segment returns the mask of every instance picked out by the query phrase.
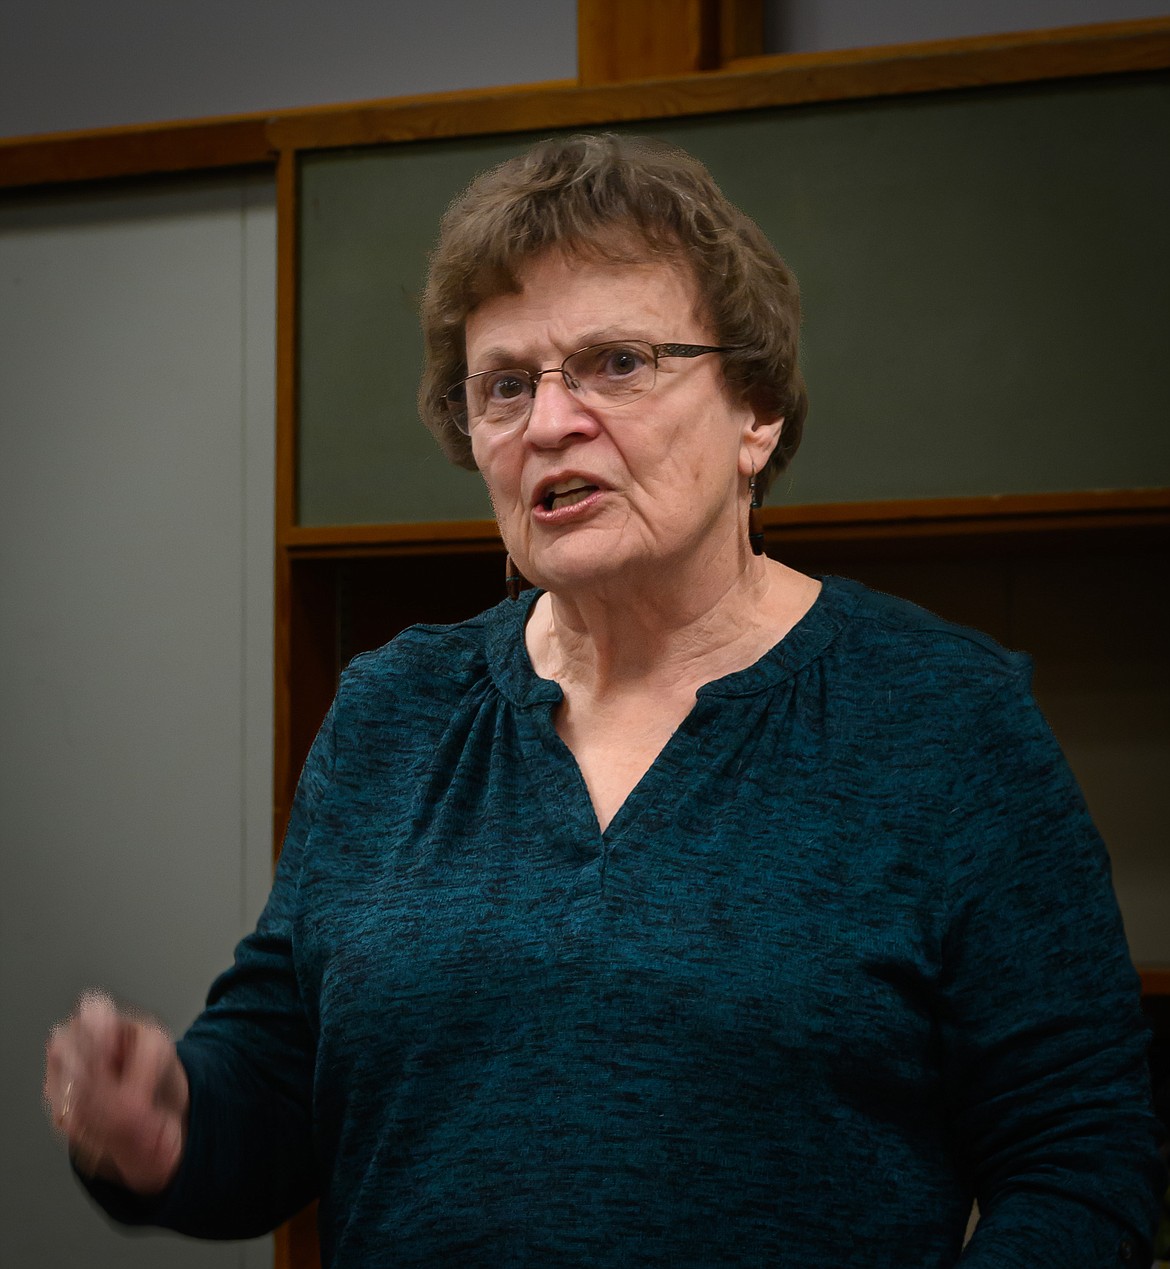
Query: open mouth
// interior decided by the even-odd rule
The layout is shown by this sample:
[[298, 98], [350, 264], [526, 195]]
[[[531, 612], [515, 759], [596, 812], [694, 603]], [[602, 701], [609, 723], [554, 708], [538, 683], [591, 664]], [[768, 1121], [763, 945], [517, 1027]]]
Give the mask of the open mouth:
[[579, 478], [569, 480], [552, 485], [540, 500], [539, 505], [546, 511], [552, 511], [574, 505], [598, 490], [597, 486]]

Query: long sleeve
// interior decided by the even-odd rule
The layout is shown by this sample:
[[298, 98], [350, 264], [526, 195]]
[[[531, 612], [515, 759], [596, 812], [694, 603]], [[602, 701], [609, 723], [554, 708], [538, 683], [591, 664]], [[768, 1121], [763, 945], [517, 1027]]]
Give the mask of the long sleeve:
[[1061, 755], [1027, 690], [1026, 659], [901, 603], [829, 578], [812, 613], [766, 658], [701, 690], [694, 708], [604, 833], [552, 713], [560, 689], [535, 675], [522, 642], [529, 597], [457, 628], [413, 630], [350, 667], [305, 771], [270, 904], [180, 1048], [193, 1080], [194, 1112], [188, 1155], [173, 1191], [138, 1218], [209, 1236], [257, 1232], [318, 1192], [322, 1257], [337, 1269], [395, 1264], [661, 1266], [865, 1263], [909, 1269], [946, 1269], [956, 1263], [973, 1194], [984, 1218], [963, 1259], [969, 1269], [1140, 1264], [1163, 1180], [1147, 1086], [1144, 1028], [1103, 848]]
[[1149, 1102], [1146, 1043], [1136, 975], [1131, 967], [1110, 882], [1108, 858], [1058, 746], [1022, 682], [1019, 691], [1000, 694], [968, 739], [975, 750], [958, 757], [948, 872], [949, 929], [944, 968], [943, 1058], [960, 1157], [969, 1160], [982, 1218], [963, 1260], [964, 1266], [1121, 1265], [1146, 1262], [1163, 1176]]
[[112, 1217], [126, 1224], [157, 1225], [204, 1238], [244, 1238], [266, 1233], [305, 1205], [318, 1191], [318, 1175], [313, 1136], [311, 1099], [316, 1032], [304, 1009], [295, 970], [292, 943], [295, 904], [303, 855], [319, 805], [328, 788], [333, 759], [333, 716], [331, 712], [317, 737], [300, 779], [286, 838], [270, 896], [255, 930], [237, 946], [234, 963], [212, 986], [205, 1010], [177, 1044], [189, 1080], [191, 1097], [189, 1134], [179, 1175], [164, 1194], [147, 1200], [103, 1182], [87, 1182], [87, 1189]]

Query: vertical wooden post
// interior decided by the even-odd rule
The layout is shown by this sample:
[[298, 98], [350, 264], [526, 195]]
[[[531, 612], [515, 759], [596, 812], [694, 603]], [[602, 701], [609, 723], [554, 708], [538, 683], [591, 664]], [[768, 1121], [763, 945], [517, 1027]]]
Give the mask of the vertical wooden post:
[[698, 72], [717, 68], [738, 57], [762, 53], [763, 39], [763, 0], [578, 0], [578, 77], [580, 84], [602, 84]]
[[276, 172], [277, 200], [277, 297], [275, 518], [274, 604], [275, 608], [274, 673], [274, 748], [273, 843], [274, 859], [279, 853], [297, 776], [293, 768], [291, 702], [292, 582], [288, 547], [289, 531], [296, 521], [295, 458], [296, 394], [297, 188], [297, 151], [287, 148], [279, 153]]
[[725, 66], [736, 58], [761, 56], [764, 52], [764, 21], [763, 0], [722, 0], [720, 6], [720, 54], [719, 65]]

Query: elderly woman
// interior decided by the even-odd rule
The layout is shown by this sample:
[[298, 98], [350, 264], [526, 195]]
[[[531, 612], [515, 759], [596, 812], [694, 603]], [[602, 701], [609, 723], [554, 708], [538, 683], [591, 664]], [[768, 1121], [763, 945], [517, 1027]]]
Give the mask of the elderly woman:
[[508, 552], [511, 599], [459, 627], [414, 629], [351, 665], [308, 759], [268, 908], [179, 1045], [93, 997], [50, 1040], [45, 1093], [90, 1189], [114, 1216], [213, 1237], [257, 1234], [318, 1195], [326, 1265], [954, 1265], [974, 1198], [983, 1216], [962, 1258], [967, 1266], [1139, 1264], [1162, 1189], [1137, 996], [1100, 841], [1029, 689], [1026, 658], [846, 580], [808, 578], [762, 555], [751, 509], [798, 446], [807, 402], [797, 363], [798, 289], [773, 247], [688, 155], [646, 143], [591, 137], [544, 143], [478, 179], [447, 213], [425, 296], [423, 416], [453, 460], [483, 473]]

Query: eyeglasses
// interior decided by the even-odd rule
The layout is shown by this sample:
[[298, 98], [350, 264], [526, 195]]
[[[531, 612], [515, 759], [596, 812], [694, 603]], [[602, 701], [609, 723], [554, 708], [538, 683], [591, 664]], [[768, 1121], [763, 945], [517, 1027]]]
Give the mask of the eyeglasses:
[[570, 354], [560, 366], [533, 372], [518, 368], [493, 369], [473, 374], [453, 385], [444, 396], [455, 425], [466, 435], [480, 428], [499, 434], [524, 424], [530, 416], [538, 383], [545, 374], [560, 373], [567, 389], [586, 406], [607, 407], [623, 406], [653, 390], [660, 358], [692, 358], [711, 353], [735, 351], [730, 347], [672, 343], [652, 344], [637, 340], [621, 340], [592, 345]]

